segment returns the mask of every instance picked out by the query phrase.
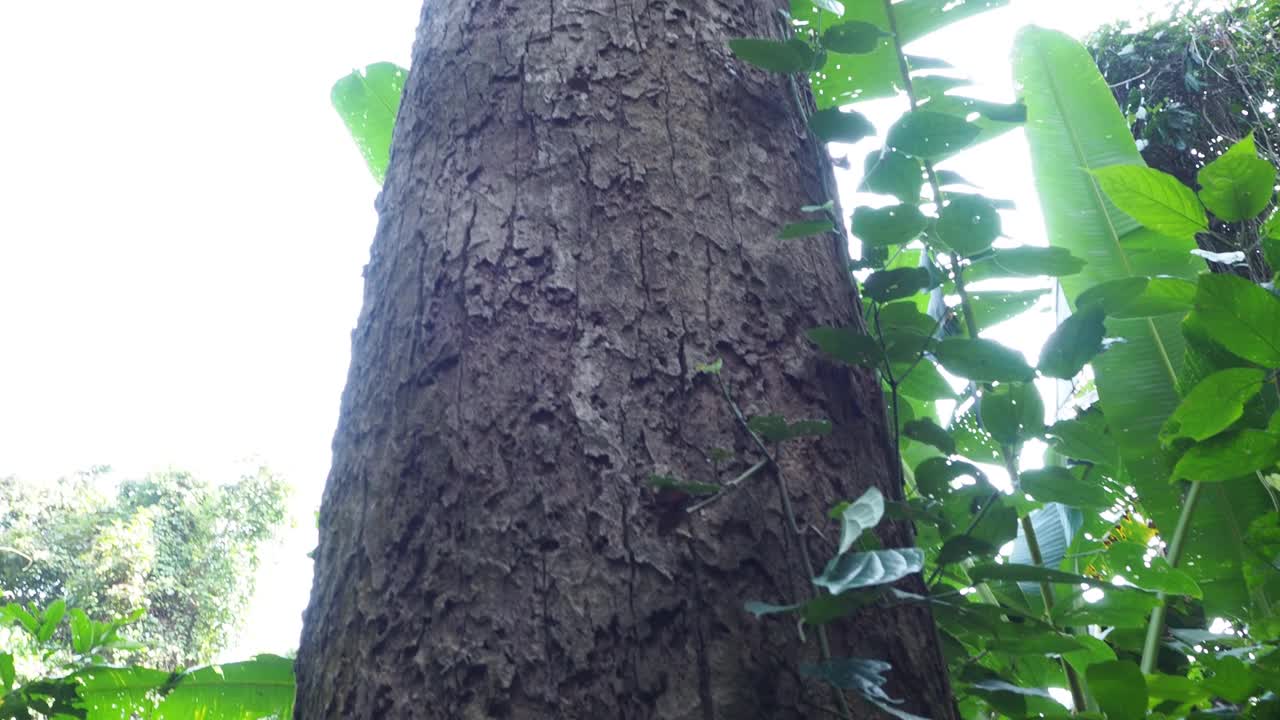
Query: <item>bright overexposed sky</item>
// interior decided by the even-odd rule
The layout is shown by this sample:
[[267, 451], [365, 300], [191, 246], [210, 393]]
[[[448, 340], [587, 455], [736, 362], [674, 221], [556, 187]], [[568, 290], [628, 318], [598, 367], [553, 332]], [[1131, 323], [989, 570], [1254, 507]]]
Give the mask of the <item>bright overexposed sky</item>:
[[[8, 67], [0, 133], [0, 477], [52, 478], [102, 463], [131, 475], [174, 465], [215, 478], [229, 478], [249, 458], [259, 459], [295, 484], [298, 526], [268, 560], [244, 635], [230, 655], [295, 648], [310, 581], [311, 515], [323, 486], [362, 288], [361, 272], [375, 227], [375, 184], [328, 99], [331, 83], [357, 66], [385, 59], [407, 64], [422, 0], [230, 0], [214, 4], [161, 0], [4, 0], [0, 2], [0, 66]], [[920, 43], [914, 51], [949, 58], [977, 81], [976, 94], [1012, 101], [1008, 53], [1015, 29], [1031, 22], [1081, 35], [1102, 22], [1165, 7], [1164, 0], [1015, 0], [1012, 6], [960, 24]], [[1044, 242], [1021, 134], [1013, 133], [984, 148], [979, 164], [960, 158], [949, 164], [991, 195], [1016, 200], [1020, 212], [1006, 216], [1006, 233], [1021, 241]], [[1032, 360], [1051, 325], [1030, 323], [1015, 332]], [[858, 168], [870, 144], [849, 153]]]

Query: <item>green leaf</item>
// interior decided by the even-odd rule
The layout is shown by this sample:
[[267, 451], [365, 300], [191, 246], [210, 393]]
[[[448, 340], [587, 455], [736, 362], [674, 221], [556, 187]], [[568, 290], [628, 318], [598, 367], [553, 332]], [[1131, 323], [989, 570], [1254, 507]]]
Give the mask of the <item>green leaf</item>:
[[1139, 223], [1152, 230], [1176, 238], [1194, 240], [1196, 234], [1208, 229], [1203, 207], [1193, 191], [1171, 175], [1160, 171], [1135, 165], [1115, 165], [1096, 169], [1092, 173], [1109, 200]]
[[1107, 587], [1102, 598], [1092, 603], [1079, 599], [1074, 608], [1060, 614], [1055, 613], [1055, 618], [1062, 627], [1080, 627], [1092, 625], [1130, 629], [1143, 628], [1147, 626], [1151, 612], [1162, 601], [1154, 595], [1134, 590], [1127, 590], [1115, 587]]
[[821, 420], [801, 420], [794, 423], [788, 423], [783, 417], [776, 415], [754, 416], [748, 423], [749, 428], [767, 442], [781, 442], [801, 437], [812, 436], [825, 436], [831, 434], [831, 425], [829, 421]]
[[[1060, 281], [1069, 299], [1098, 284], [1125, 278], [1168, 276], [1193, 280], [1204, 264], [1189, 252], [1197, 246], [1192, 238], [1171, 238], [1146, 230], [1107, 200], [1091, 170], [1121, 164], [1143, 166], [1127, 122], [1088, 50], [1065, 33], [1031, 27], [1019, 31], [1014, 50], [1015, 80], [1022, 89], [1029, 116], [1025, 129], [1049, 244], [1064, 249], [1087, 262], [1083, 270]], [[1185, 344], [1179, 316], [1167, 315], [1153, 318], [1107, 320], [1107, 335], [1125, 340], [1094, 359], [1092, 365], [1101, 406], [1105, 408], [1108, 425], [1126, 432], [1114, 435], [1129, 482], [1138, 490], [1145, 513], [1161, 528], [1175, 528], [1183, 504], [1180, 489], [1167, 483], [1170, 460], [1163, 455], [1157, 431], [1180, 402], [1177, 377], [1182, 370]], [[1219, 498], [1204, 494], [1196, 516], [1228, 511]], [[1231, 544], [1218, 542], [1215, 548], [1229, 548]]]
[[983, 291], [970, 293], [969, 299], [979, 333], [1000, 323], [1016, 317], [1034, 306], [1051, 291], [1045, 289], [1022, 291]]
[[1074, 378], [1084, 366], [1102, 351], [1102, 341], [1105, 334], [1104, 313], [1099, 306], [1088, 306], [1068, 317], [1049, 337], [1042, 349], [1038, 367], [1039, 371], [1046, 376], [1067, 380]]
[[965, 277], [973, 282], [994, 277], [1035, 277], [1039, 276], [1060, 277], [1077, 274], [1084, 268], [1085, 262], [1071, 254], [1067, 249], [1059, 247], [1038, 247], [1025, 246], [1013, 248], [1001, 248], [993, 250], [990, 255], [974, 262]]
[[975, 582], [1000, 581], [1025, 582], [1041, 582], [1060, 583], [1077, 585], [1081, 584], [1099, 586], [1101, 582], [1087, 577], [1054, 569], [1032, 565], [1007, 563], [1003, 564], [987, 563], [972, 568], [969, 572], [970, 579]]
[[915, 205], [902, 204], [881, 208], [873, 208], [862, 206], [855, 209], [851, 221], [850, 231], [868, 246], [879, 247], [904, 244], [916, 238], [926, 227], [928, 221]]
[[646, 484], [657, 490], [672, 490], [694, 496], [709, 496], [717, 493], [723, 488], [716, 484], [696, 482], [685, 482], [671, 476], [652, 474], [646, 479]]
[[1147, 716], [1148, 696], [1145, 677], [1136, 664], [1130, 661], [1118, 660], [1091, 665], [1086, 672], [1086, 679], [1091, 692], [1101, 708], [1107, 714], [1107, 720], [1141, 720]]
[[1261, 246], [1265, 260], [1274, 273], [1280, 273], [1280, 212], [1276, 212], [1268, 222], [1261, 240]]
[[93, 646], [94, 642], [93, 622], [81, 608], [74, 608], [69, 611], [71, 616], [69, 624], [71, 632], [72, 646], [74, 653], [82, 655], [88, 653]]
[[919, 200], [924, 182], [923, 169], [917, 160], [895, 150], [885, 148], [869, 153], [864, 162], [864, 177], [859, 189], [868, 192], [894, 196], [904, 204], [916, 204]]
[[828, 142], [855, 143], [867, 137], [875, 135], [875, 127], [864, 115], [853, 111], [843, 111], [834, 107], [814, 112], [809, 121], [810, 128], [821, 141]]
[[380, 183], [384, 181], [389, 159], [392, 137], [407, 71], [392, 63], [382, 62], [369, 65], [362, 71], [357, 70], [337, 81], [332, 88], [330, 98], [333, 106], [343, 120], [376, 180]]
[[1243, 429], [1214, 437], [1190, 448], [1176, 464], [1170, 481], [1185, 480], [1205, 482], [1222, 482], [1263, 470], [1267, 470], [1280, 461], [1280, 437], [1266, 432], [1252, 429]]
[[887, 136], [887, 145], [913, 157], [929, 160], [952, 153], [972, 143], [980, 133], [980, 128], [956, 116], [922, 110], [916, 110], [903, 115], [890, 129]]
[[960, 562], [971, 557], [993, 555], [1000, 549], [985, 540], [968, 535], [959, 535], [946, 540], [939, 552], [937, 561], [940, 566], [944, 566]]
[[887, 681], [882, 675], [893, 667], [885, 661], [856, 658], [842, 658], [813, 665], [801, 665], [800, 670], [802, 675], [821, 679], [838, 688], [853, 690], [859, 693], [869, 702], [889, 714], [902, 720], [925, 720], [895, 707], [902, 700], [896, 700], [887, 695], [883, 688]]
[[865, 531], [877, 525], [880, 521], [884, 512], [884, 498], [879, 490], [873, 487], [867, 490], [855, 501], [847, 505], [841, 513], [841, 538], [837, 555], [842, 555], [848, 551]]
[[779, 231], [778, 239], [792, 239], [823, 234], [834, 230], [834, 223], [830, 220], [816, 220], [791, 223], [785, 226]]
[[1195, 313], [1211, 338], [1236, 355], [1268, 368], [1280, 367], [1280, 299], [1263, 288], [1235, 275], [1210, 273], [1200, 276], [1195, 302]]
[[923, 418], [904, 423], [903, 432], [907, 437], [932, 446], [938, 449], [946, 455], [952, 455], [956, 453], [955, 442], [946, 431], [929, 418]]
[[718, 358], [710, 363], [696, 364], [694, 373], [699, 374], [720, 375], [723, 368], [723, 358]]
[[1174, 313], [1183, 314], [1192, 309], [1197, 284], [1186, 279], [1167, 277], [1150, 278], [1141, 292], [1124, 303], [1107, 311], [1108, 315], [1121, 319], [1129, 319], [1153, 317]]
[[[902, 81], [897, 55], [890, 43], [881, 43], [872, 53], [857, 55], [831, 52], [826, 65], [812, 76], [813, 95], [821, 107], [837, 107], [854, 101], [894, 95]], [[899, 40], [906, 46], [955, 21], [1007, 4], [1009, 0], [907, 0], [893, 4]], [[849, 3], [843, 22], [867, 22], [883, 28], [890, 26], [883, 3], [871, 2]], [[791, 17], [802, 24], [801, 29], [833, 26], [830, 16], [824, 16], [820, 25], [818, 13], [809, 0], [792, 0]]]
[[989, 248], [994, 240], [1002, 234], [1001, 219], [999, 213], [989, 199], [975, 195], [966, 195], [953, 198], [942, 210], [936, 225], [937, 236], [951, 250], [965, 257], [977, 254]]
[[1038, 436], [1043, 432], [1045, 410], [1043, 401], [1035, 385], [1029, 382], [1006, 384], [984, 390], [979, 401], [979, 416], [983, 426], [995, 441], [1003, 445], [1014, 446], [1027, 439]]
[[868, 324], [878, 333], [901, 331], [925, 337], [932, 336], [939, 326], [936, 320], [920, 310], [913, 300], [906, 300], [877, 306], [870, 313]]
[[915, 480], [922, 495], [941, 499], [950, 493], [949, 483], [960, 477], [970, 477], [975, 480], [986, 481], [986, 475], [974, 465], [967, 462], [938, 457], [931, 457], [921, 462], [915, 469]]
[[899, 383], [898, 388], [899, 393], [906, 397], [927, 402], [955, 398], [956, 393], [947, 380], [942, 376], [937, 367], [931, 360], [924, 359], [914, 365], [904, 377], [899, 373], [907, 369], [900, 366], [894, 368], [894, 374]]
[[987, 642], [988, 650], [1015, 655], [1056, 655], [1085, 650], [1084, 646], [1074, 637], [1056, 632], [1042, 632], [1033, 634], [998, 636]]
[[7, 693], [14, 685], [16, 674], [13, 655], [9, 653], [0, 653], [0, 697], [3, 693]]
[[757, 619], [768, 615], [794, 612], [800, 609], [803, 605], [797, 604], [787, 605], [783, 606], [770, 604], [758, 601], [748, 601], [744, 603], [744, 609], [754, 615]]
[[1041, 502], [1056, 502], [1072, 507], [1084, 509], [1105, 509], [1114, 505], [1119, 497], [1108, 492], [1105, 486], [1097, 482], [1083, 482], [1077, 478], [1066, 468], [1052, 466], [1041, 469], [1022, 471], [1020, 475], [1020, 489]]
[[1203, 597], [1203, 593], [1193, 578], [1185, 572], [1172, 568], [1164, 558], [1158, 555], [1147, 558], [1147, 547], [1130, 542], [1116, 542], [1109, 547], [1106, 556], [1113, 571], [1137, 587], [1154, 592], [1162, 592], [1172, 595], [1183, 595], [1199, 598]]
[[891, 35], [870, 23], [859, 21], [849, 21], [831, 27], [823, 34], [822, 41], [823, 47], [833, 52], [848, 54], [865, 54], [874, 51], [879, 45], [882, 39]]
[[1202, 703], [1208, 701], [1212, 695], [1194, 681], [1186, 677], [1160, 674], [1149, 674], [1145, 676], [1149, 698], [1155, 700], [1171, 700], [1178, 703]]
[[66, 611], [66, 604], [65, 600], [60, 599], [51, 603], [42, 614], [42, 622], [36, 636], [37, 642], [42, 644], [48, 642], [56, 630]]
[[736, 38], [729, 41], [729, 46], [734, 55], [757, 68], [770, 72], [785, 73], [806, 72], [813, 66], [815, 58], [812, 48], [802, 40], [796, 39], [781, 41], [762, 38]]
[[1056, 451], [1068, 458], [1086, 461], [1101, 465], [1114, 471], [1120, 466], [1119, 447], [1109, 433], [1106, 421], [1097, 405], [1072, 419], [1060, 421], [1047, 429], [1047, 434], [1056, 440], [1053, 444]]
[[942, 366], [952, 374], [980, 382], [1023, 382], [1033, 380], [1035, 372], [1026, 362], [1021, 354], [998, 343], [987, 339], [949, 338], [939, 342], [935, 355]]
[[853, 366], [876, 367], [883, 361], [883, 352], [876, 338], [849, 328], [820, 327], [809, 329], [805, 335], [824, 352], [845, 363]]
[[1230, 368], [1213, 374], [1202, 380], [1191, 390], [1161, 430], [1160, 435], [1162, 441], [1167, 445], [1180, 438], [1189, 438], [1196, 441], [1205, 440], [1225, 430], [1242, 417], [1246, 403], [1260, 392], [1267, 375], [1263, 370], [1250, 368]]
[[919, 572], [923, 566], [923, 553], [917, 548], [903, 548], [843, 554], [831, 559], [821, 575], [813, 579], [813, 583], [834, 594], [839, 594], [853, 589], [891, 583], [913, 573]]
[[822, 594], [804, 603], [801, 607], [801, 617], [806, 624], [816, 626], [828, 624], [839, 619], [847, 617], [857, 610], [873, 603], [880, 597], [880, 592], [873, 590], [867, 591], [852, 591], [838, 595]]
[[[181, 674], [140, 668], [89, 668], [76, 672], [69, 678], [76, 684], [80, 702], [91, 718], [149, 717], [158, 720], [184, 720], [192, 718], [235, 718], [292, 717], [295, 688], [292, 659], [270, 655], [259, 655], [252, 660], [198, 668]], [[156, 705], [155, 697], [163, 697]]]
[[1221, 220], [1234, 222], [1257, 217], [1270, 203], [1276, 184], [1276, 169], [1267, 161], [1258, 157], [1253, 134], [1252, 132], [1198, 172], [1197, 180], [1201, 186], [1199, 198], [1210, 211]]
[[877, 271], [871, 274], [863, 283], [863, 293], [869, 299], [882, 303], [907, 297], [934, 286], [934, 279], [927, 269], [922, 267], [911, 267]]

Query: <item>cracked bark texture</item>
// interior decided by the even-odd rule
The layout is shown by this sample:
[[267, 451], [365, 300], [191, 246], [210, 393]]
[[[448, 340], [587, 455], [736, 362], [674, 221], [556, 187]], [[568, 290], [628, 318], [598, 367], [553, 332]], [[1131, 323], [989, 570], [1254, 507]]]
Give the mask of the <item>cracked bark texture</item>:
[[[700, 720], [815, 717], [834, 704], [830, 691], [798, 676], [799, 664], [819, 660], [813, 632], [802, 642], [791, 619], [756, 620], [742, 609], [743, 601], [793, 602], [811, 592], [770, 477], [760, 475], [669, 534], [659, 534], [647, 477], [656, 471], [703, 482], [731, 476], [759, 458], [716, 387], [694, 367], [718, 357], [745, 413], [831, 418], [833, 435], [789, 444], [780, 456], [801, 521], [825, 524], [825, 509], [874, 485], [896, 498], [880, 390], [873, 376], [827, 362], [803, 336], [808, 327], [859, 323], [842, 240], [834, 236], [780, 242], [773, 236], [802, 206], [835, 196], [828, 162], [807, 136], [787, 79], [755, 71], [731, 57], [726, 41], [738, 36], [777, 36], [779, 0], [428, 0], [422, 14], [383, 193], [320, 523], [314, 587], [297, 664], [299, 718], [687, 718]], [[836, 655], [881, 658], [894, 664], [889, 690], [908, 710], [937, 719], [955, 716], [927, 609], [865, 609], [832, 638]], [[887, 546], [912, 545], [911, 528], [886, 522], [879, 532]], [[714, 447], [732, 449], [738, 459], [714, 467], [706, 457]], [[831, 548], [814, 536], [811, 548], [821, 563]], [[853, 697], [855, 717], [877, 716]]]

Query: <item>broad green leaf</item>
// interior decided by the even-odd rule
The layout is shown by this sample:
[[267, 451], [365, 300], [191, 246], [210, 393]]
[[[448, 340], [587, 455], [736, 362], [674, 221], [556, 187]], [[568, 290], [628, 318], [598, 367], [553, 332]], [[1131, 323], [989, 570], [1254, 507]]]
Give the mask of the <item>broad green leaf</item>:
[[1264, 371], [1252, 368], [1232, 368], [1214, 373], [1197, 384], [1185, 398], [1161, 430], [1160, 438], [1167, 445], [1180, 438], [1189, 438], [1196, 441], [1205, 440], [1225, 430], [1242, 417], [1246, 403], [1260, 392], [1267, 375]]
[[[995, 505], [984, 515], [970, 533], [973, 537], [990, 545], [998, 548], [1015, 539], [1018, 534], [1018, 511], [1007, 503], [1005, 496], [1000, 495], [993, 501]], [[987, 494], [987, 489], [980, 488], [965, 488], [974, 494]], [[969, 509], [974, 507], [973, 502], [968, 502]], [[979, 499], [984, 502], [989, 495]]]
[[42, 644], [48, 641], [53, 635], [61, 621], [66, 611], [66, 604], [65, 600], [60, 599], [51, 603], [42, 614], [42, 622], [36, 637], [37, 641]]
[[[851, 232], [869, 246], [884, 246], [905, 244], [919, 235], [926, 228], [927, 220], [917, 207], [911, 203], [881, 208], [874, 208], [863, 206], [856, 208], [852, 216], [850, 228]], [[909, 268], [915, 270], [920, 268]]]
[[920, 571], [923, 566], [923, 553], [917, 548], [902, 548], [843, 554], [833, 558], [827, 565], [822, 574], [813, 579], [813, 583], [834, 594], [839, 594], [852, 589], [892, 583], [906, 576]]
[[887, 145], [908, 155], [927, 160], [950, 154], [971, 144], [978, 136], [980, 129], [962, 118], [943, 113], [917, 110], [903, 115], [890, 129], [887, 136]]
[[1212, 339], [1234, 354], [1268, 368], [1280, 368], [1280, 299], [1263, 288], [1235, 275], [1210, 273], [1200, 276], [1195, 302], [1195, 313]]
[[856, 500], [846, 506], [841, 514], [841, 539], [837, 554], [841, 555], [847, 552], [865, 531], [874, 527], [880, 522], [884, 512], [884, 498], [879, 490], [873, 487], [866, 491]]
[[1102, 585], [1100, 581], [1076, 574], [1033, 565], [1005, 563], [1006, 564], [986, 563], [972, 568], [969, 572], [970, 578], [975, 582], [997, 581], [1032, 582], [1043, 582], [1088, 585]]
[[1117, 542], [1109, 547], [1106, 556], [1113, 571], [1137, 587], [1154, 592], [1162, 592], [1172, 595], [1184, 595], [1199, 598], [1204, 594], [1192, 577], [1186, 573], [1172, 568], [1164, 558], [1158, 555], [1147, 558], [1147, 547], [1129, 542]]
[[1143, 276], [1132, 276], [1106, 281], [1090, 287], [1075, 298], [1075, 306], [1081, 309], [1091, 307], [1097, 307], [1109, 314], [1124, 307], [1141, 296], [1151, 279]]
[[869, 153], [864, 162], [864, 177], [859, 189], [868, 192], [894, 196], [905, 204], [914, 204], [919, 201], [924, 181], [923, 168], [917, 160], [895, 150], [885, 148]]
[[878, 47], [883, 39], [891, 35], [872, 24], [855, 20], [834, 25], [826, 30], [822, 37], [822, 44], [825, 49], [834, 52], [846, 54], [863, 54], [870, 53]]
[[830, 220], [816, 220], [791, 223], [785, 226], [779, 231], [778, 239], [793, 239], [823, 234], [834, 230], [834, 223]]
[[1197, 284], [1187, 279], [1168, 277], [1155, 277], [1149, 279], [1142, 291], [1122, 304], [1107, 310], [1107, 315], [1120, 319], [1129, 319], [1153, 317], [1174, 313], [1183, 314], [1192, 309]]
[[1138, 666], [1130, 661], [1118, 660], [1091, 665], [1086, 672], [1086, 679], [1091, 692], [1106, 715], [1108, 720], [1141, 720], [1147, 716], [1148, 696], [1145, 678]]
[[896, 268], [874, 272], [864, 281], [862, 290], [866, 297], [877, 302], [887, 302], [907, 297], [934, 286], [935, 282], [928, 270], [922, 267], [911, 267], [909, 268]]
[[[1081, 674], [1085, 673], [1090, 665], [1106, 662], [1115, 661], [1117, 657], [1115, 650], [1106, 642], [1090, 635], [1081, 633], [1072, 635], [1072, 638], [1083, 646], [1082, 650], [1065, 653], [1061, 656], [1066, 660]], [[1060, 626], [1068, 627], [1065, 623], [1059, 622]]]
[[931, 336], [921, 335], [913, 332], [900, 330], [893, 330], [882, 333], [881, 338], [885, 348], [885, 356], [891, 362], [899, 366], [915, 362], [922, 354], [931, 350], [935, 344], [935, 340]]
[[876, 367], [883, 361], [883, 352], [879, 343], [874, 337], [850, 328], [819, 327], [808, 330], [806, 334], [822, 351], [847, 364], [855, 366]]
[[[1143, 166], [1128, 124], [1088, 51], [1069, 35], [1032, 26], [1019, 32], [1014, 51], [1015, 78], [1028, 109], [1027, 138], [1050, 246], [1063, 248], [1087, 263], [1080, 273], [1060, 279], [1068, 299], [1100, 283], [1126, 278], [1168, 276], [1192, 280], [1204, 265], [1189, 252], [1196, 247], [1193, 239], [1164, 237], [1144, 228], [1108, 201], [1091, 170], [1117, 165]], [[1161, 528], [1175, 528], [1182, 506], [1180, 489], [1167, 483], [1170, 460], [1162, 454], [1157, 431], [1179, 403], [1178, 378], [1182, 369], [1185, 343], [1177, 315], [1130, 320], [1108, 319], [1107, 335], [1124, 339], [1092, 361], [1098, 394], [1111, 428], [1124, 428], [1124, 435], [1115, 434], [1131, 484], [1138, 490], [1146, 514]], [[1203, 497], [1198, 513], [1215, 512], [1219, 499]]]
[[1157, 700], [1170, 700], [1180, 703], [1203, 703], [1212, 698], [1211, 694], [1196, 682], [1187, 677], [1161, 674], [1149, 674], [1145, 676], [1150, 699]]
[[1000, 323], [1018, 316], [1033, 307], [1051, 291], [1045, 289], [1020, 291], [982, 291], [970, 293], [969, 299], [979, 333]]
[[1020, 489], [1041, 502], [1057, 502], [1072, 507], [1086, 509], [1105, 509], [1114, 505], [1119, 498], [1109, 492], [1105, 486], [1099, 482], [1083, 482], [1072, 474], [1067, 468], [1051, 466], [1042, 469], [1022, 471], [1020, 475]]
[[1198, 172], [1197, 180], [1201, 187], [1199, 198], [1208, 209], [1221, 220], [1235, 222], [1256, 217], [1269, 205], [1275, 189], [1276, 169], [1267, 161], [1258, 156], [1253, 134], [1252, 132]]
[[852, 111], [845, 112], [835, 108], [830, 108], [813, 113], [809, 121], [810, 128], [822, 142], [856, 143], [862, 139], [875, 135], [875, 127], [866, 117], [859, 113]]
[[1097, 306], [1090, 306], [1082, 309], [1067, 318], [1049, 337], [1042, 349], [1038, 367], [1039, 371], [1046, 376], [1067, 380], [1074, 378], [1090, 361], [1102, 351], [1102, 342], [1105, 332], [1103, 309]]
[[965, 257], [977, 254], [989, 248], [994, 240], [1002, 234], [1001, 217], [991, 201], [984, 197], [973, 195], [955, 197], [940, 212], [936, 227], [937, 236], [951, 250]]
[[1000, 444], [982, 427], [978, 417], [978, 403], [973, 403], [952, 419], [949, 429], [956, 441], [958, 453], [977, 462], [996, 464], [1002, 463]]
[[93, 622], [81, 608], [71, 608], [70, 613], [70, 620], [69, 624], [71, 633], [72, 647], [75, 653], [83, 655], [88, 653], [94, 644], [93, 627]]
[[1143, 226], [1162, 234], [1177, 238], [1194, 240], [1197, 233], [1206, 231], [1208, 227], [1203, 207], [1193, 191], [1171, 175], [1160, 171], [1135, 165], [1124, 164], [1098, 168], [1092, 172], [1109, 200]]
[[868, 325], [877, 333], [903, 331], [927, 337], [932, 336], [939, 326], [937, 321], [921, 311], [913, 301], [906, 300], [877, 306], [870, 314]]
[[956, 451], [955, 442], [946, 431], [931, 419], [927, 418], [913, 420], [904, 424], [903, 431], [908, 438], [931, 445], [946, 455], [953, 455]]
[[1043, 632], [1034, 634], [1003, 636], [998, 636], [990, 640], [987, 644], [988, 649], [997, 652], [1013, 655], [1038, 655], [1061, 654], [1080, 651], [1086, 649], [1074, 637], [1056, 632]]
[[979, 416], [983, 426], [995, 441], [1003, 445], [1014, 446], [1027, 439], [1038, 436], [1043, 432], [1045, 409], [1040, 393], [1032, 382], [1019, 383], [1007, 383], [984, 390], [979, 402]]
[[894, 370], [895, 377], [899, 379], [898, 391], [904, 396], [918, 400], [927, 401], [954, 399], [957, 394], [946, 379], [942, 376], [937, 367], [931, 360], [923, 359], [911, 367], [909, 372], [903, 377], [896, 366]]
[[392, 63], [382, 62], [369, 65], [362, 71], [357, 70], [337, 81], [331, 91], [331, 103], [343, 120], [376, 180], [380, 183], [384, 181], [389, 159], [393, 131], [407, 71]]
[[1090, 462], [1114, 469], [1119, 467], [1119, 448], [1108, 430], [1107, 423], [1100, 409], [1096, 406], [1080, 414], [1075, 418], [1058, 422], [1046, 430], [1047, 434], [1054, 439], [1054, 448], [1065, 457]]
[[812, 48], [806, 43], [798, 39], [780, 41], [762, 38], [735, 38], [729, 41], [729, 47], [735, 56], [756, 67], [769, 72], [784, 73], [804, 72], [810, 70], [814, 63], [815, 58]]
[[1227, 481], [1259, 471], [1268, 470], [1280, 460], [1280, 437], [1266, 432], [1252, 429], [1243, 429], [1211, 438], [1190, 448], [1176, 464], [1170, 481], [1185, 480], [1213, 483]]
[[1147, 626], [1151, 612], [1162, 601], [1156, 596], [1149, 593], [1112, 587], [1107, 587], [1102, 598], [1092, 603], [1079, 599], [1079, 593], [1075, 594], [1077, 601], [1074, 608], [1061, 613], [1055, 613], [1055, 618], [1063, 627], [1080, 627], [1090, 625], [1131, 629], [1143, 628]]
[[994, 277], [1031, 277], [1042, 276], [1059, 277], [1077, 274], [1084, 268], [1085, 262], [1071, 254], [1067, 249], [1059, 247], [1024, 247], [994, 249], [990, 255], [975, 261], [966, 273], [966, 279], [977, 281]]
[[[897, 56], [890, 43], [881, 43], [871, 53], [854, 55], [831, 51], [823, 68], [811, 76], [815, 99], [820, 107], [836, 107], [860, 100], [891, 96], [901, 88], [902, 81]], [[953, 22], [1008, 4], [1008, 0], [907, 0], [893, 4], [900, 41], [906, 46]], [[890, 27], [883, 2], [848, 3], [842, 22], [834, 23], [829, 15], [824, 15], [819, 25], [819, 14], [810, 0], [792, 0], [791, 15], [797, 23], [797, 32], [802, 33], [816, 27], [829, 28], [852, 22], [866, 22], [881, 28]], [[927, 65], [926, 59], [917, 58], [916, 62]]]
[[[171, 673], [140, 668], [91, 668], [74, 673], [79, 694], [90, 717], [118, 718], [129, 717], [129, 711], [154, 720], [189, 720], [193, 718], [234, 718], [291, 717], [295, 687], [292, 659], [268, 655], [260, 655], [252, 660], [200, 668], [175, 676]], [[150, 697], [168, 687], [158, 705], [154, 705]]]
[[781, 442], [797, 438], [811, 436], [825, 436], [831, 433], [831, 422], [824, 420], [800, 420], [790, 424], [783, 416], [776, 415], [753, 416], [748, 423], [749, 428], [767, 442]]
[[993, 555], [1000, 549], [985, 540], [968, 535], [958, 535], [947, 540], [940, 549], [937, 560], [938, 564], [944, 566], [960, 562], [970, 557]]
[[16, 674], [14, 660], [14, 656], [9, 653], [0, 653], [0, 697], [4, 693], [8, 692], [15, 682]]
[[935, 354], [940, 364], [949, 372], [958, 376], [981, 382], [1024, 382], [1033, 379], [1035, 372], [1026, 362], [1021, 354], [998, 343], [987, 339], [949, 338], [939, 343]]

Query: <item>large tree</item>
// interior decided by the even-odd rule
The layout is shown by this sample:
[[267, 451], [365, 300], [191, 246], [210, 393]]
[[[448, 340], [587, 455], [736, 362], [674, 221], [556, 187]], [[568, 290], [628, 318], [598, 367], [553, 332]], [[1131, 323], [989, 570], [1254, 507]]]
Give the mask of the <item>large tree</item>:
[[[663, 533], [646, 478], [655, 473], [702, 481], [740, 470], [761, 457], [713, 378], [696, 370], [720, 357], [725, 380], [745, 414], [831, 419], [831, 435], [789, 446], [777, 460], [801, 524], [822, 523], [829, 505], [873, 487], [900, 498], [877, 378], [824, 360], [804, 337], [812, 326], [860, 324], [844, 241], [836, 235], [779, 242], [777, 229], [806, 205], [835, 197], [829, 161], [804, 128], [808, 89], [738, 62], [726, 48], [731, 37], [779, 35], [784, 0], [573, 0], [429, 0], [424, 8], [397, 125], [334, 449], [334, 460], [322, 506], [315, 581], [297, 665], [299, 718], [791, 718], [815, 716], [835, 701], [797, 668], [820, 657], [812, 629], [802, 639], [791, 620], [757, 620], [742, 609], [744, 600], [790, 601], [812, 591], [772, 473], [759, 474], [676, 529]], [[903, 708], [938, 719], [954, 714], [929, 612], [918, 607], [868, 608], [831, 639], [833, 655], [880, 658], [894, 665], [888, 693], [908, 699]], [[912, 544], [909, 525], [885, 522], [878, 530], [887, 547]], [[738, 460], [708, 463], [714, 448], [730, 449]], [[805, 533], [815, 555], [824, 547], [816, 531]], [[853, 698], [854, 717], [875, 714]]]

